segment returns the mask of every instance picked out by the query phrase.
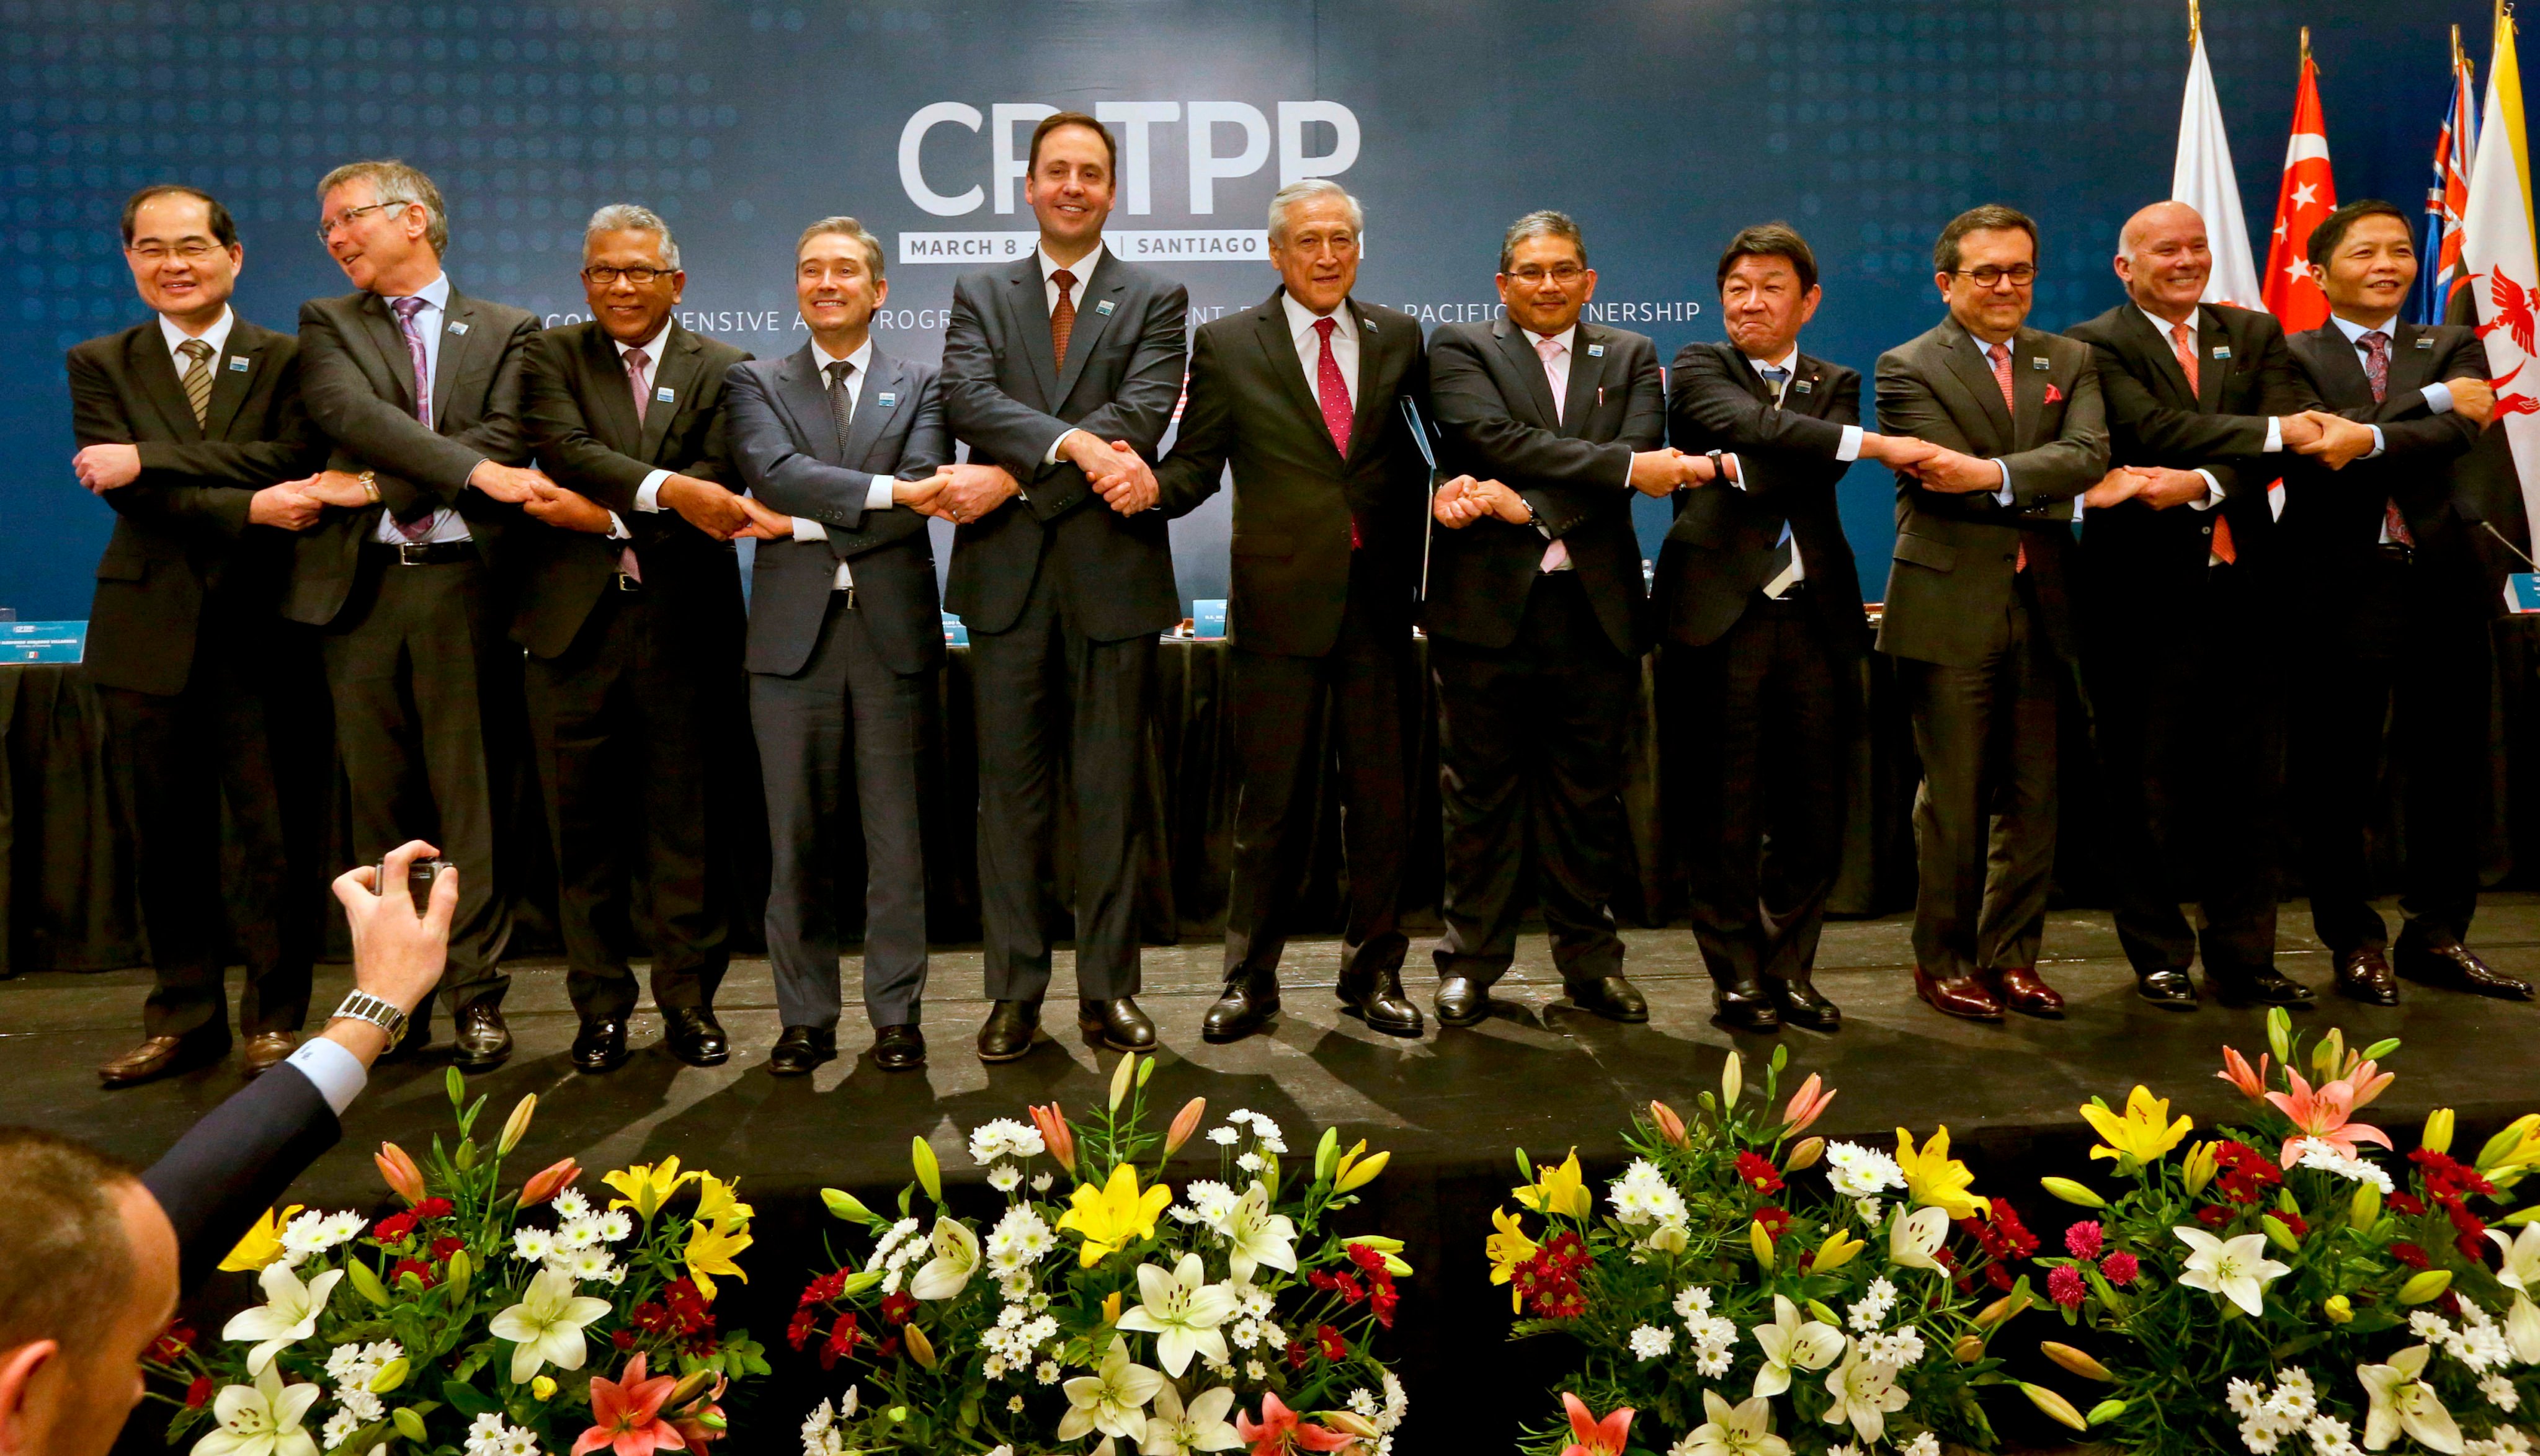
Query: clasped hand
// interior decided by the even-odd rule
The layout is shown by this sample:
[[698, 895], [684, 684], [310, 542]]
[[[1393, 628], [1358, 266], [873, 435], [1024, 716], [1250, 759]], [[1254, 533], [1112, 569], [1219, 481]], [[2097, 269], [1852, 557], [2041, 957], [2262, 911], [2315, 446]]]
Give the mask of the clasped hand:
[[1533, 520], [1533, 512], [1518, 494], [1498, 480], [1477, 480], [1468, 474], [1457, 476], [1438, 486], [1433, 497], [1432, 514], [1437, 522], [1451, 528], [1460, 528], [1489, 516], [1519, 526]]

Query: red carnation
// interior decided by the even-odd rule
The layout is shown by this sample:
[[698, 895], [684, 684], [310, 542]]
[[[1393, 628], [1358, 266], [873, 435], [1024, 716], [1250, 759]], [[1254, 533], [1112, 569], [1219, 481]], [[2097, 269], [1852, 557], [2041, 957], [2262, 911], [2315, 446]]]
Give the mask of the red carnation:
[[2308, 1230], [2306, 1222], [2297, 1213], [2279, 1210], [2275, 1215], [2296, 1239], [2307, 1235]]
[[789, 1324], [786, 1338], [791, 1348], [799, 1352], [803, 1350], [815, 1330], [815, 1318], [812, 1310], [799, 1307]]
[[2016, 1283], [2004, 1265], [1997, 1263], [1987, 1264], [1984, 1270], [1985, 1279], [1993, 1287], [2007, 1292], [2011, 1290]]
[[1389, 1280], [1372, 1294], [1372, 1310], [1379, 1325], [1391, 1330], [1399, 1296]]
[[2196, 1213], [2198, 1220], [2209, 1227], [2218, 1229], [2228, 1225], [2236, 1216], [2234, 1211], [2229, 1208], [2218, 1205], [2210, 1205], [2198, 1210]]
[[2409, 1216], [2422, 1215], [2427, 1210], [2423, 1201], [2406, 1192], [2392, 1191], [2384, 1200], [2386, 1207], [2393, 1212]]
[[2420, 1246], [2409, 1242], [2395, 1242], [2389, 1246], [2390, 1255], [2411, 1270], [2424, 1271], [2430, 1267], [2430, 1258]]
[[209, 1376], [197, 1376], [189, 1385], [184, 1402], [186, 1409], [200, 1409], [211, 1401], [214, 1394], [214, 1383]]
[[415, 1213], [411, 1211], [405, 1211], [380, 1220], [373, 1226], [371, 1237], [381, 1244], [390, 1246], [402, 1243], [410, 1236], [416, 1221]]
[[1321, 1354], [1328, 1361], [1337, 1362], [1347, 1357], [1349, 1349], [1343, 1335], [1332, 1326], [1325, 1324], [1317, 1327], [1315, 1338]]
[[432, 1219], [448, 1216], [454, 1212], [454, 1205], [449, 1199], [441, 1197], [430, 1197], [415, 1206], [412, 1212], [417, 1218]]
[[2101, 1274], [2113, 1283], [2120, 1285], [2131, 1284], [2138, 1277], [2141, 1270], [2136, 1256], [2129, 1252], [2120, 1250], [2108, 1254], [2099, 1264]]
[[880, 1342], [875, 1349], [874, 1358], [878, 1364], [894, 1358], [900, 1353], [902, 1343], [899, 1334], [892, 1334]]
[[2095, 1259], [2104, 1245], [2105, 1230], [2102, 1225], [2093, 1219], [2074, 1222], [2065, 1232], [2064, 1243], [2069, 1253], [2080, 1259]]
[[631, 1350], [636, 1343], [636, 1337], [633, 1331], [621, 1328], [610, 1336], [613, 1347], [620, 1351]]
[[848, 1271], [842, 1268], [830, 1274], [816, 1278], [806, 1286], [799, 1301], [801, 1305], [826, 1302], [840, 1296], [849, 1275]]
[[2086, 1298], [2086, 1285], [2078, 1269], [2070, 1264], [2053, 1268], [2047, 1280], [2047, 1292], [2056, 1303], [2067, 1308], [2078, 1308]]
[[1309, 1347], [1301, 1341], [1291, 1341], [1286, 1350], [1286, 1359], [1292, 1369], [1303, 1370], [1310, 1359], [1312, 1352]]
[[1735, 1165], [1740, 1180], [1757, 1193], [1769, 1196], [1782, 1190], [1784, 1183], [1776, 1167], [1767, 1159], [1751, 1151], [1740, 1151], [1735, 1158]]
[[1364, 1243], [1351, 1243], [1345, 1246], [1350, 1260], [1372, 1278], [1384, 1274], [1383, 1256]]
[[839, 1316], [820, 1352], [819, 1356], [823, 1370], [831, 1368], [839, 1358], [852, 1354], [862, 1337], [857, 1313], [848, 1312]]
[[430, 1288], [440, 1281], [427, 1263], [410, 1258], [397, 1260], [390, 1270], [388, 1283], [392, 1284], [408, 1274], [414, 1275], [423, 1287]]

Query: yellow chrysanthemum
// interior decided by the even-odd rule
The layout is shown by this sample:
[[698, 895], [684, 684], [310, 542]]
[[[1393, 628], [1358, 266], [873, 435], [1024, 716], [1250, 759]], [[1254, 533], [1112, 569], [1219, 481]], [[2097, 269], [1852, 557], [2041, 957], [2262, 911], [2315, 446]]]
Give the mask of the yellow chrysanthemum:
[[2091, 1149], [2091, 1158], [2130, 1159], [2149, 1165], [2176, 1146], [2191, 1129], [2192, 1120], [2183, 1115], [2172, 1122], [2168, 1118], [2169, 1100], [2155, 1097], [2140, 1083], [2130, 1092], [2122, 1118], [2093, 1102], [2078, 1110], [2105, 1142]]
[[1949, 1156], [1949, 1132], [1943, 1124], [1919, 1150], [1909, 1130], [1898, 1128], [1895, 1159], [1907, 1181], [1908, 1195], [1915, 1205], [1941, 1208], [1953, 1221], [1990, 1213], [1990, 1201], [1967, 1191], [1973, 1175], [1965, 1165]]
[[1077, 1232], [1085, 1241], [1080, 1253], [1080, 1266], [1089, 1268], [1111, 1253], [1154, 1234], [1157, 1219], [1171, 1201], [1171, 1191], [1162, 1185], [1141, 1191], [1134, 1168], [1125, 1162], [1115, 1166], [1107, 1183], [1099, 1189], [1082, 1184], [1072, 1192], [1070, 1210], [1059, 1218], [1057, 1228]]

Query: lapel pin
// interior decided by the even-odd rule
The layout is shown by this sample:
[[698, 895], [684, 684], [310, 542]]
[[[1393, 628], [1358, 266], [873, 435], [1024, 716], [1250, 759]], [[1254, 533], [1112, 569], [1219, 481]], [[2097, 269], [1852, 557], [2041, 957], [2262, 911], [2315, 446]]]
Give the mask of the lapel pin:
[[883, 391], [877, 396], [877, 405], [883, 408], [889, 408], [895, 406], [896, 396], [894, 391]]
[[231, 372], [246, 373], [250, 369], [250, 360], [245, 355], [235, 355], [230, 358], [228, 367]]
[[447, 332], [454, 335], [463, 335], [467, 333], [469, 325], [465, 321], [454, 320], [448, 324]]
[[1589, 344], [1587, 348], [1586, 352], [1588, 357], [1595, 358], [1603, 356], [1604, 349], [1601, 344]]
[[2044, 357], [2032, 357], [2032, 371], [2043, 372], [2050, 370], [2050, 361]]
[[673, 388], [666, 386], [656, 388], [656, 402], [670, 403], [675, 401], [675, 392]]
[[2434, 339], [2430, 335], [2421, 335], [2414, 342], [2413, 348], [2424, 350], [2431, 350], [2434, 344]]
[[1371, 319], [1361, 320], [1361, 327], [1371, 333], [1376, 331], [1376, 325], [1375, 321]]
[[1097, 303], [1095, 310], [1097, 315], [1108, 315], [1113, 312], [1114, 306], [1113, 302], [1109, 300], [1104, 300]]
[[2226, 345], [2218, 345], [2213, 348], [2211, 358], [2220, 361], [2226, 361], [2232, 358], [2230, 348]]
[[1794, 381], [1797, 391], [1804, 394], [1812, 392], [1812, 381], [1801, 379]]

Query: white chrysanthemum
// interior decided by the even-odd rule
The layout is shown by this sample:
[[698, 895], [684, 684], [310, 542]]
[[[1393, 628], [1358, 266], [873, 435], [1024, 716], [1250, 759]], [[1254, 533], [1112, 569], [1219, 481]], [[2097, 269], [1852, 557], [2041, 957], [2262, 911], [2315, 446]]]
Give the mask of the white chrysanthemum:
[[2252, 1381], [2235, 1377], [2227, 1382], [2225, 1396], [2226, 1407], [2233, 1416], [2245, 1420], [2258, 1416], [2266, 1393]]
[[986, 1181], [992, 1189], [1000, 1193], [1010, 1194], [1023, 1184], [1023, 1172], [1019, 1165], [1010, 1161], [997, 1163], [990, 1170]]
[[1205, 1137], [1211, 1142], [1222, 1146], [1234, 1146], [1239, 1140], [1240, 1134], [1232, 1127], [1219, 1127], [1208, 1131]]
[[1674, 1345], [1674, 1333], [1672, 1329], [1645, 1324], [1634, 1329], [1627, 1339], [1634, 1357], [1643, 1361], [1655, 1360], [1671, 1352]]
[[2519, 1396], [2510, 1379], [2502, 1373], [2492, 1372], [2480, 1378], [2478, 1389], [2495, 1408], [2509, 1414], [2518, 1408]]
[[1034, 1127], [1010, 1119], [995, 1119], [972, 1130], [968, 1140], [968, 1148], [973, 1161], [984, 1164], [1003, 1158], [1023, 1159], [1041, 1154], [1046, 1146], [1042, 1134]]
[[552, 1230], [534, 1227], [524, 1227], [516, 1230], [513, 1239], [513, 1254], [515, 1258], [534, 1263], [544, 1263], [558, 1251], [558, 1243]]
[[613, 1210], [600, 1215], [597, 1220], [601, 1240], [610, 1243], [620, 1242], [629, 1237], [633, 1229], [633, 1221], [627, 1210]]
[[1044, 1359], [1035, 1366], [1034, 1377], [1037, 1383], [1045, 1386], [1058, 1384], [1062, 1371], [1055, 1361]]
[[1044, 1194], [1050, 1191], [1054, 1182], [1054, 1176], [1046, 1170], [1033, 1175], [1030, 1181], [1030, 1186], [1034, 1192]]
[[1255, 1383], [1267, 1382], [1268, 1370], [1264, 1362], [1258, 1359], [1247, 1360], [1244, 1368], [1246, 1378]]
[[1713, 1290], [1704, 1286], [1689, 1286], [1679, 1291], [1673, 1302], [1673, 1308], [1680, 1317], [1689, 1318], [1696, 1313], [1709, 1314], [1712, 1310], [1714, 1302]]
[[569, 1189], [557, 1195], [552, 1202], [559, 1218], [570, 1221], [590, 1216], [590, 1206], [584, 1195], [576, 1190]]
[[323, 1450], [334, 1451], [367, 1422], [349, 1409], [338, 1409], [324, 1423], [320, 1431], [320, 1442]]
[[1862, 1299], [1849, 1305], [1846, 1312], [1847, 1322], [1854, 1331], [1865, 1334], [1877, 1330], [1892, 1309], [1896, 1297], [1893, 1285], [1882, 1277], [1872, 1280]]
[[1855, 1199], [1870, 1197], [1889, 1190], [1902, 1191], [1907, 1185], [1900, 1168], [1891, 1155], [1851, 1143], [1835, 1143], [1827, 1145], [1825, 1155], [1830, 1185], [1839, 1196]]
[[557, 1228], [555, 1236], [559, 1247], [570, 1250], [592, 1247], [601, 1242], [602, 1232], [600, 1220], [594, 1216], [566, 1220]]
[[1903, 1456], [1940, 1456], [1940, 1446], [1937, 1436], [1932, 1432], [1927, 1430], [1918, 1434], [1902, 1448]]

